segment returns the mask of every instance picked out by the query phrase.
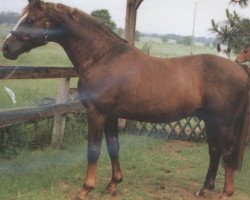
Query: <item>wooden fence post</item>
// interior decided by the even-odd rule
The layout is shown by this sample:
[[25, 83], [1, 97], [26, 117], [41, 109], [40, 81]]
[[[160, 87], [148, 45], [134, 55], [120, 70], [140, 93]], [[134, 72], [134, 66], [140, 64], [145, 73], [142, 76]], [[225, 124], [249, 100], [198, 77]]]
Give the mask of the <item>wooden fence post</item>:
[[[56, 114], [54, 118], [54, 122], [52, 135], [51, 146], [55, 147], [59, 147], [61, 146], [64, 134], [65, 124], [66, 120], [66, 116], [63, 114]], [[56, 103], [58, 104], [62, 103], [66, 103], [68, 99], [69, 88], [70, 78], [61, 78], [60, 80], [59, 78], [58, 94], [57, 92]]]
[[137, 11], [139, 7], [143, 0], [127, 0], [126, 15], [125, 32], [125, 38], [133, 47], [134, 45], [135, 35], [136, 21], [137, 15]]

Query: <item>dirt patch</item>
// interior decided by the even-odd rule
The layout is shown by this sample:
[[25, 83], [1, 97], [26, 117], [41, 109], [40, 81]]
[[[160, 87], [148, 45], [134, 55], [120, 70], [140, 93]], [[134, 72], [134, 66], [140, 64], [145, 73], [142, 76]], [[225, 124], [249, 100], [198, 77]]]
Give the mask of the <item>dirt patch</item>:
[[164, 144], [164, 150], [167, 152], [177, 153], [181, 153], [182, 151], [193, 147], [193, 143], [191, 142], [179, 141], [173, 140], [171, 141], [172, 140], [168, 141]]
[[178, 148], [181, 149], [179, 148], [185, 149], [183, 148], [188, 148], [193, 146], [193, 143], [191, 142], [182, 141], [174, 140], [169, 140], [171, 141], [168, 141], [165, 143], [165, 147], [168, 148], [176, 148], [174, 149]]
[[[194, 189], [191, 185], [189, 188], [187, 188], [176, 186], [168, 186], [170, 187], [163, 189], [165, 190], [154, 191], [156, 192], [151, 192], [151, 198], [154, 200], [202, 200], [218, 200], [218, 198], [220, 195], [221, 194], [216, 191], [211, 191], [206, 193], [206, 196], [202, 197], [199, 197], [195, 196], [195, 187]], [[242, 193], [238, 192], [237, 192], [229, 199], [232, 200], [249, 200], [248, 196]]]

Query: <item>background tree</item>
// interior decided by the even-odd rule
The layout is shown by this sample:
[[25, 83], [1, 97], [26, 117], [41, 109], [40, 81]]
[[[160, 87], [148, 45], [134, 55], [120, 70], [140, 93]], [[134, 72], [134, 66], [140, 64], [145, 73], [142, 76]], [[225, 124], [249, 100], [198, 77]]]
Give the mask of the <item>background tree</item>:
[[227, 9], [226, 12], [227, 20], [222, 22], [223, 23], [216, 23], [213, 19], [212, 22], [212, 27], [211, 31], [217, 34], [216, 39], [221, 43], [226, 45], [232, 49], [234, 53], [237, 53], [248, 44], [250, 43], [250, 21], [249, 19], [240, 17], [236, 12], [234, 12], [230, 13]]
[[151, 40], [150, 42], [145, 42], [144, 45], [143, 45], [141, 50], [145, 53], [149, 55], [151, 55], [152, 44]]
[[0, 15], [0, 24], [15, 24], [17, 23], [20, 16], [20, 14], [19, 13], [11, 12], [6, 12], [8, 13], [4, 12], [1, 12]]
[[114, 31], [115, 31], [116, 27], [116, 26], [115, 22], [111, 19], [111, 16], [108, 10], [104, 9], [98, 9], [100, 10], [95, 10], [91, 12], [91, 14], [92, 16], [97, 18], [103, 21], [104, 24], [109, 28]]
[[138, 42], [140, 41], [141, 33], [140, 32], [136, 30], [135, 33], [135, 41]]
[[186, 46], [190, 46], [192, 43], [192, 37], [190, 36], [185, 36], [176, 40], [176, 44], [181, 44]]
[[160, 38], [163, 43], [167, 43], [168, 41], [168, 36], [166, 35], [161, 36]]
[[117, 28], [115, 32], [116, 32], [117, 35], [123, 38], [124, 38], [125, 34], [125, 32], [123, 28]]
[[245, 7], [248, 5], [248, 0], [231, 0], [232, 3], [238, 3], [240, 6]]

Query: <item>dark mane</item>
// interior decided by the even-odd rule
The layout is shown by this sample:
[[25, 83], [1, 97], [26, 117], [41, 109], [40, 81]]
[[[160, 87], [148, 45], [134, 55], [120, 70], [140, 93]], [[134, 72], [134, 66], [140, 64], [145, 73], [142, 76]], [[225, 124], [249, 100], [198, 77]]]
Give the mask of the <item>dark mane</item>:
[[60, 12], [69, 16], [72, 21], [72, 23], [80, 25], [86, 25], [86, 19], [98, 30], [103, 31], [108, 35], [112, 37], [114, 37], [122, 42], [128, 43], [128, 41], [120, 37], [116, 34], [104, 24], [101, 20], [94, 17], [76, 8], [72, 8], [68, 6], [61, 4], [60, 3], [56, 4], [51, 3], [52, 7], [58, 12], [60, 13]]

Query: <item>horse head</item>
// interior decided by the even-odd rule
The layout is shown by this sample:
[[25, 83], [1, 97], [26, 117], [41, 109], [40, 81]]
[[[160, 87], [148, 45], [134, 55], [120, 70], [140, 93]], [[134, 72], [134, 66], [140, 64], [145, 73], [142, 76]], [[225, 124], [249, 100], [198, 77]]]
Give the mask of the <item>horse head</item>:
[[36, 47], [46, 45], [49, 41], [53, 41], [54, 37], [62, 33], [59, 28], [50, 16], [50, 10], [51, 4], [44, 2], [40, 0], [28, 0], [29, 4], [25, 7], [18, 22], [15, 26], [13, 30], [8, 34], [3, 43], [2, 50], [5, 57], [13, 60], [17, 59], [20, 54], [27, 52]]
[[222, 48], [220, 44], [217, 44], [217, 46], [218, 56], [230, 59], [231, 48], [230, 47]]
[[240, 52], [236, 57], [235, 62], [239, 63], [240, 64], [241, 64], [247, 61], [250, 61], [250, 45], [248, 44], [244, 49], [240, 51]]

